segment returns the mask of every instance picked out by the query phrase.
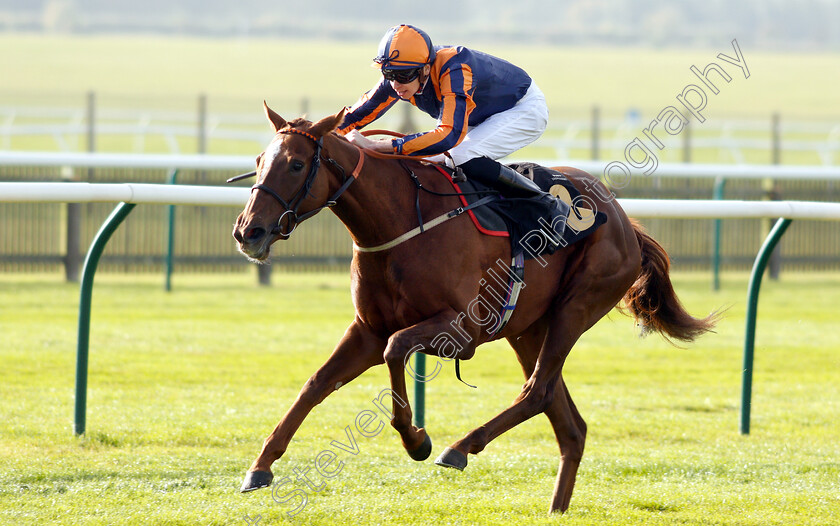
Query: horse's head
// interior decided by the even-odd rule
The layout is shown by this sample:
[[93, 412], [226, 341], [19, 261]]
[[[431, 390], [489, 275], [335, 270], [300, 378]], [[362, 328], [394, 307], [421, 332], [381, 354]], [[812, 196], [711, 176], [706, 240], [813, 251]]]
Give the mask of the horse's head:
[[[238, 244], [239, 251], [251, 260], [262, 262], [267, 260], [271, 246], [277, 239], [287, 239], [299, 223], [325, 207], [333, 205], [337, 195], [330, 196], [329, 177], [318, 177], [319, 173], [327, 168], [321, 164], [323, 143], [324, 138], [340, 124], [344, 114], [343, 110], [337, 114], [325, 118], [315, 123], [300, 119], [287, 122], [264, 103], [265, 113], [276, 133], [271, 142], [256, 160], [256, 171], [257, 183], [253, 186], [249, 200], [235, 223], [233, 235]], [[331, 163], [336, 164], [332, 159], [326, 159]]]

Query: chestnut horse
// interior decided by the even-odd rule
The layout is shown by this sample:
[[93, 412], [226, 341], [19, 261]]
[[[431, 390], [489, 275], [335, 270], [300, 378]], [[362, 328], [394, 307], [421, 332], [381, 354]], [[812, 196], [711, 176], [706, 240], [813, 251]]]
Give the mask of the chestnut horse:
[[[436, 337], [456, 327], [466, 342], [447, 357], [470, 360], [479, 344], [505, 337], [516, 353], [527, 380], [513, 403], [490, 421], [473, 430], [447, 448], [435, 462], [439, 465], [464, 469], [468, 454], [478, 454], [495, 438], [533, 416], [546, 413], [560, 448], [560, 462], [550, 510], [563, 512], [568, 508], [586, 437], [586, 425], [571, 398], [560, 371], [576, 340], [624, 298], [626, 308], [644, 328], [681, 341], [691, 341], [714, 326], [715, 316], [699, 319], [688, 314], [677, 299], [668, 275], [669, 259], [663, 248], [629, 219], [616, 201], [599, 198], [610, 193], [593, 176], [573, 168], [558, 168], [608, 219], [593, 234], [544, 258], [525, 261], [525, 282], [514, 314], [500, 332], [491, 335], [481, 321], [492, 314], [484, 303], [476, 316], [465, 316], [475, 297], [494, 298], [486, 289], [492, 281], [488, 272], [498, 260], [511, 261], [509, 238], [483, 236], [464, 214], [387, 249], [364, 251], [391, 241], [418, 227], [416, 207], [417, 188], [404, 167], [408, 166], [425, 188], [442, 193], [452, 192], [452, 186], [434, 166], [362, 150], [333, 131], [343, 119], [343, 111], [314, 123], [301, 119], [287, 122], [264, 104], [264, 110], [276, 134], [266, 149], [257, 159], [257, 183], [232, 232], [242, 254], [260, 263], [267, 260], [272, 242], [288, 237], [299, 222], [328, 206], [344, 222], [355, 245], [351, 271], [355, 318], [325, 363], [309, 378], [293, 404], [267, 439], [243, 482], [241, 492], [271, 485], [271, 465], [283, 455], [292, 437], [310, 411], [334, 391], [375, 365], [387, 364], [394, 402], [392, 424], [412, 459], [424, 461], [432, 450], [427, 430], [413, 426], [404, 369], [410, 354], [417, 351], [438, 356]], [[462, 206], [457, 197], [423, 196], [418, 205], [424, 221]]]

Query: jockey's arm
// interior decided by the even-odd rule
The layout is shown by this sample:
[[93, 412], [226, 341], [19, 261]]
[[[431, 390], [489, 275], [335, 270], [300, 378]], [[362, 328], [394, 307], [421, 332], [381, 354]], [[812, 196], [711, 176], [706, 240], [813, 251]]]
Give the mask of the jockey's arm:
[[394, 153], [393, 140], [389, 138], [379, 139], [372, 139], [364, 136], [359, 131], [354, 129], [347, 133], [345, 136], [350, 142], [359, 147], [383, 153]]
[[367, 92], [348, 110], [342, 123], [337, 130], [339, 134], [348, 135], [353, 131], [362, 128], [367, 125], [376, 120], [395, 104], [399, 99], [390, 87], [387, 82], [381, 81], [376, 86]]

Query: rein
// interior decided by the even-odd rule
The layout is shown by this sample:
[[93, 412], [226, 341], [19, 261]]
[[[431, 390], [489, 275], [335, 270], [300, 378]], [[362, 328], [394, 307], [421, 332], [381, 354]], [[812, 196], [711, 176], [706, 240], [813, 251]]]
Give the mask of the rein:
[[[252, 192], [261, 190], [274, 198], [285, 209], [271, 233], [286, 239], [290, 237], [299, 223], [313, 216], [322, 210], [336, 205], [339, 198], [359, 176], [367, 155], [375, 158], [420, 161], [422, 157], [382, 153], [357, 147], [359, 154], [359, 159], [352, 172], [348, 175], [340, 164], [332, 158], [322, 156], [323, 144], [323, 137], [319, 138], [305, 131], [294, 128], [283, 128], [275, 134], [296, 134], [306, 137], [314, 142], [316, 147], [312, 160], [310, 170], [303, 184], [288, 203], [274, 190], [261, 182], [250, 187]], [[499, 198], [498, 193], [487, 196], [467, 206], [457, 208], [441, 215], [425, 223], [420, 212], [419, 200], [420, 190], [438, 196], [466, 196], [485, 192], [449, 193], [439, 193], [426, 188], [421, 184], [417, 176], [403, 161], [399, 163], [405, 169], [415, 185], [417, 193], [415, 203], [417, 211], [419, 226], [386, 243], [372, 247], [360, 247], [354, 243], [354, 250], [361, 252], [378, 252], [392, 248], [471, 209], [484, 205]], [[342, 183], [338, 190], [322, 205], [299, 216], [298, 210], [302, 202], [309, 194], [320, 167], [321, 158], [342, 174]], [[258, 175], [256, 170], [227, 179], [227, 184]], [[403, 134], [386, 130], [371, 130], [363, 132], [364, 135], [382, 134], [396, 136]], [[288, 214], [290, 227], [284, 232], [281, 225]]]

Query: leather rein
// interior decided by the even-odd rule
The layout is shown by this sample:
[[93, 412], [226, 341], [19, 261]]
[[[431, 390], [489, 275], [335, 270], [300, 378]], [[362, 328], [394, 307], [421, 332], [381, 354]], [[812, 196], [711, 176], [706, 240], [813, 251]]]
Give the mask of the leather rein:
[[[291, 235], [299, 223], [316, 214], [322, 210], [336, 205], [338, 199], [358, 177], [364, 164], [365, 152], [359, 148], [359, 160], [351, 173], [347, 174], [343, 167], [332, 157], [322, 157], [323, 143], [323, 137], [318, 138], [307, 132], [293, 128], [288, 128], [275, 132], [279, 134], [295, 134], [304, 136], [312, 140], [316, 146], [311, 163], [310, 170], [302, 185], [288, 203], [275, 191], [263, 183], [257, 183], [251, 187], [251, 192], [261, 190], [274, 198], [285, 210], [278, 220], [276, 225], [272, 231], [273, 234], [285, 239]], [[334, 194], [327, 200], [325, 204], [301, 215], [298, 214], [299, 208], [305, 198], [310, 195], [310, 191], [320, 167], [322, 158], [342, 175], [342, 184]], [[226, 182], [231, 183], [257, 175], [256, 170], [230, 178]], [[282, 222], [289, 214], [287, 231], [283, 231]]]

